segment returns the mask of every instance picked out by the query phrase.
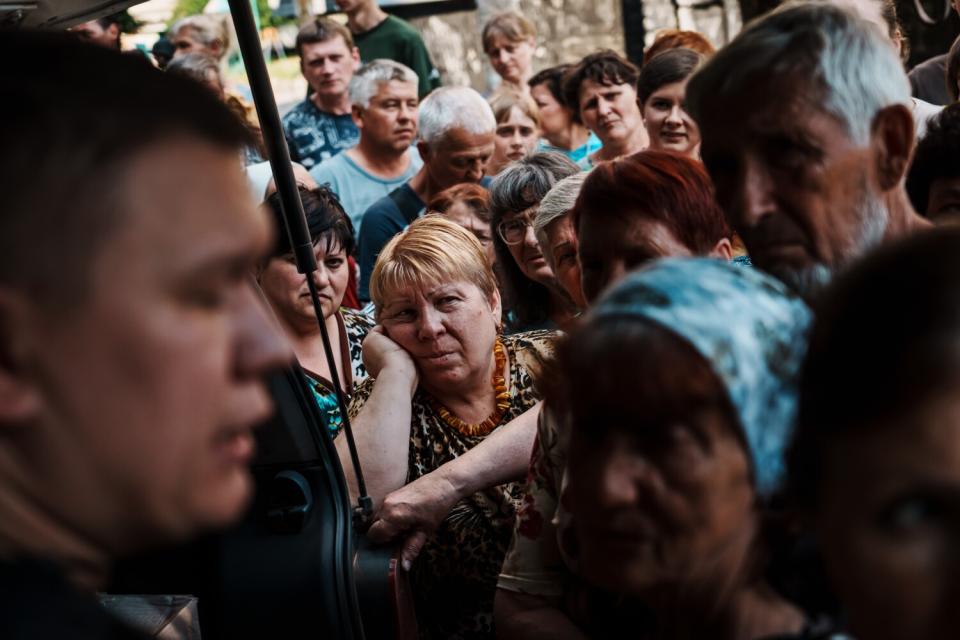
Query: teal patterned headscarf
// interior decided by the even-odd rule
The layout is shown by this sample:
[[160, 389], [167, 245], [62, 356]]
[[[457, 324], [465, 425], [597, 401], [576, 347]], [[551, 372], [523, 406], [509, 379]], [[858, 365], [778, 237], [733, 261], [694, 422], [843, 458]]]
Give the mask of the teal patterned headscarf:
[[629, 275], [601, 298], [591, 312], [592, 317], [636, 317], [654, 322], [691, 344], [706, 360], [725, 387], [740, 423], [752, 460], [756, 490], [760, 496], [769, 497], [780, 485], [785, 473], [785, 451], [791, 438], [797, 414], [799, 370], [805, 353], [812, 316], [807, 306], [781, 283], [757, 270], [710, 258], [679, 259], [673, 258], [657, 261]]

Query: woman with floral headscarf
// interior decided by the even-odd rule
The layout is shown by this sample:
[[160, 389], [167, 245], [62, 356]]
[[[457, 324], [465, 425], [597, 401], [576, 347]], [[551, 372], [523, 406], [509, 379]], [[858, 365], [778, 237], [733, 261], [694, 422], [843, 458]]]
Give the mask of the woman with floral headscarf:
[[[765, 532], [769, 501], [779, 488], [784, 474], [784, 452], [796, 417], [797, 378], [811, 316], [806, 306], [779, 283], [757, 271], [710, 259], [665, 259], [628, 276], [600, 300], [585, 323], [558, 352], [558, 378], [546, 401], [553, 410], [569, 417], [571, 430], [566, 487], [560, 500], [571, 525], [561, 529], [561, 547], [569, 565], [592, 590], [614, 595], [604, 605], [635, 613], [639, 638], [702, 638], [747, 640], [775, 637], [816, 637], [801, 610], [774, 590], [767, 578], [771, 548]], [[612, 623], [587, 606], [580, 620], [592, 635], [606, 635]]]

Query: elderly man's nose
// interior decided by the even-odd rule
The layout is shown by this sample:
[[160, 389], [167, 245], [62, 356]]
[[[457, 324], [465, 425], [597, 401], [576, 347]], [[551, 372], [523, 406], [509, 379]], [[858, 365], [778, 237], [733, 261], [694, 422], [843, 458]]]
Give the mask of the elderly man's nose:
[[734, 188], [735, 193], [732, 205], [733, 211], [726, 212], [735, 222], [737, 226], [752, 227], [774, 210], [774, 185], [769, 172], [762, 163], [752, 159], [748, 159], [742, 163]]

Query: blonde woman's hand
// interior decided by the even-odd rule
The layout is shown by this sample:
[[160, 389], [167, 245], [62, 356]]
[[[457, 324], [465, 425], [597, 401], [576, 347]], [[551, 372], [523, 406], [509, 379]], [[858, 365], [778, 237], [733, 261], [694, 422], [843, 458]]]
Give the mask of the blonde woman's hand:
[[369, 333], [363, 342], [362, 349], [363, 362], [370, 376], [377, 378], [381, 377], [382, 373], [388, 370], [399, 375], [409, 376], [413, 387], [415, 387], [418, 379], [416, 367], [410, 355], [398, 344], [389, 338], [381, 325], [376, 325]]

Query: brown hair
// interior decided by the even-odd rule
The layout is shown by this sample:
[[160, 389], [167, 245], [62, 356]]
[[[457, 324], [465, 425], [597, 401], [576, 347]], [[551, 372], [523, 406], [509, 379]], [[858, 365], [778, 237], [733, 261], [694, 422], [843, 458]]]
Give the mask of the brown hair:
[[501, 124], [508, 119], [513, 108], [517, 108], [522, 113], [535, 122], [535, 125], [539, 128], [541, 123], [539, 111], [536, 104], [530, 96], [513, 91], [505, 91], [493, 97], [490, 101], [490, 105], [493, 111], [497, 124]]
[[518, 42], [529, 39], [536, 39], [537, 34], [535, 26], [527, 19], [515, 11], [507, 11], [494, 15], [483, 27], [481, 38], [485, 53], [489, 51], [491, 39], [496, 36], [501, 36], [512, 42]]
[[565, 75], [563, 82], [564, 101], [571, 110], [576, 122], [582, 124], [580, 117], [580, 89], [583, 82], [589, 80], [604, 85], [626, 84], [636, 89], [640, 69], [611, 49], [596, 52], [585, 57]]
[[355, 46], [352, 34], [347, 27], [331, 19], [323, 17], [318, 17], [300, 28], [296, 38], [295, 48], [299, 57], [303, 55], [303, 45], [330, 41], [338, 36], [342, 38], [348, 49], [352, 50]]

